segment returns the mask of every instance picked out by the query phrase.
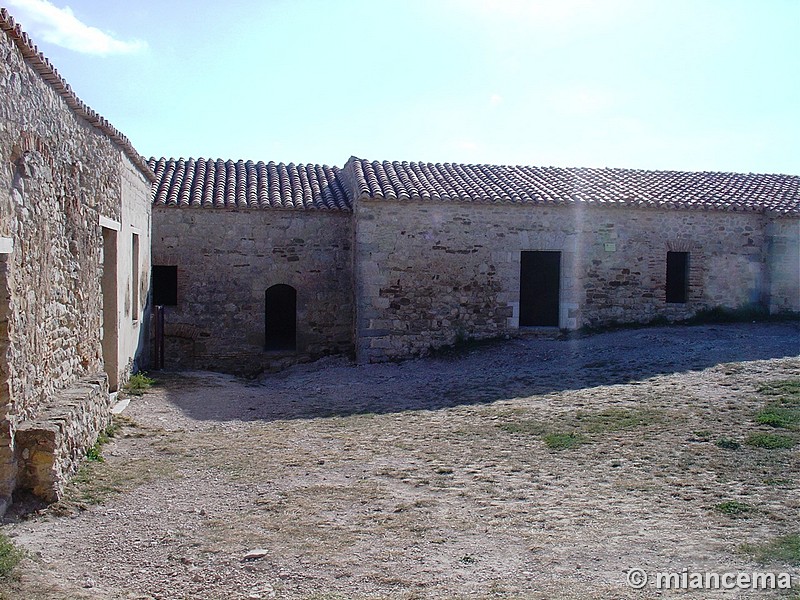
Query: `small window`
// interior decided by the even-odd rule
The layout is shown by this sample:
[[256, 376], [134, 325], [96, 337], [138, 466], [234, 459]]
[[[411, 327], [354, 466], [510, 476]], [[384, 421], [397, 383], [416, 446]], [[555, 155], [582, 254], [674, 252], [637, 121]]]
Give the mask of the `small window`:
[[171, 266], [153, 265], [152, 271], [153, 305], [177, 306], [177, 266]]
[[689, 252], [667, 252], [666, 280], [666, 303], [687, 303], [689, 282], [688, 275]]

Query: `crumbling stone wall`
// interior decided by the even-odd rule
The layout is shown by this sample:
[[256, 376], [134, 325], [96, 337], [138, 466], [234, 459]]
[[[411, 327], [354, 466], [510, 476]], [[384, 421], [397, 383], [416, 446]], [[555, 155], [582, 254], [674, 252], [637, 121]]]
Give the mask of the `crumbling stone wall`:
[[[149, 184], [147, 174], [134, 165], [112, 138], [77, 114], [54, 88], [56, 79], [40, 61], [36, 70], [19, 49], [27, 42], [15, 42], [10, 35], [0, 34], [0, 98], [0, 236], [8, 237], [13, 247], [5, 262], [5, 291], [8, 298], [6, 320], [0, 389], [8, 390], [0, 410], [3, 438], [0, 454], [0, 513], [19, 480], [36, 488], [27, 478], [19, 479], [14, 465], [20, 463], [19, 449], [15, 443], [15, 432], [25, 423], [38, 419], [66, 398], [75, 399], [65, 391], [74, 388], [77, 382], [88, 377], [96, 378], [105, 369], [100, 341], [103, 334], [101, 280], [103, 266], [101, 216], [127, 233], [121, 202], [123, 173], [128, 173], [130, 199], [149, 215]], [[96, 436], [97, 417], [64, 427], [60, 441], [69, 449]], [[53, 450], [58, 464], [48, 472], [59, 478], [73, 470], [72, 451]], [[100, 412], [108, 411], [107, 399], [100, 404]]]
[[[328, 354], [351, 352], [353, 348], [352, 214], [346, 212], [270, 209], [233, 211], [224, 209], [155, 207], [153, 217], [153, 265], [177, 266], [177, 306], [165, 306], [165, 366], [210, 369], [239, 373], [253, 373]], [[297, 348], [295, 352], [265, 352], [265, 291], [275, 284], [288, 284], [297, 290]]]
[[[485, 338], [517, 333], [519, 325], [520, 252], [530, 250], [561, 251], [560, 313], [558, 326], [569, 329], [618, 322], [646, 322], [660, 315], [673, 319], [689, 317], [699, 309], [717, 306], [735, 307], [762, 302], [768, 297], [765, 216], [754, 213], [679, 211], [625, 208], [523, 206], [456, 203], [404, 202], [360, 200], [356, 206], [356, 342], [359, 361], [376, 361], [416, 354], [457, 341], [461, 337]], [[684, 304], [666, 304], [666, 255], [668, 251], [689, 252], [689, 300]]]

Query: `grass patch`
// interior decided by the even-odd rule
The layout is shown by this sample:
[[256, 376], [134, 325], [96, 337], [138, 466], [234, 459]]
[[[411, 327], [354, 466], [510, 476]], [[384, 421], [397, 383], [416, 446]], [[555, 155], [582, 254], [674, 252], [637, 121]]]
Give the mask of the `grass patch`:
[[756, 422], [773, 427], [778, 428], [795, 429], [800, 420], [800, 408], [786, 408], [778, 406], [768, 406], [756, 414]]
[[584, 436], [576, 432], [572, 432], [568, 433], [548, 433], [543, 436], [543, 440], [547, 447], [554, 450], [561, 450], [573, 448], [582, 445], [588, 441]]
[[794, 447], [797, 443], [795, 439], [787, 435], [768, 433], [753, 433], [746, 439], [745, 443], [751, 446], [766, 449], [788, 449]]
[[768, 478], [764, 480], [764, 484], [770, 486], [792, 486], [795, 482], [789, 478]]
[[743, 544], [740, 548], [742, 552], [752, 555], [756, 560], [762, 563], [778, 562], [789, 564], [795, 566], [800, 566], [800, 534], [791, 534], [778, 537], [768, 542], [757, 544]]
[[791, 379], [775, 381], [763, 384], [756, 390], [769, 398], [763, 409], [754, 416], [757, 423], [769, 426], [793, 430], [800, 430], [800, 380]]
[[744, 518], [749, 517], [754, 510], [749, 504], [733, 500], [735, 501], [725, 501], [714, 506], [715, 510], [727, 516]]
[[101, 453], [100, 444], [99, 442], [86, 449], [86, 459], [90, 461], [97, 462], [104, 462], [104, 459]]
[[122, 483], [114, 478], [107, 472], [98, 468], [96, 463], [89, 463], [82, 466], [70, 481], [65, 493], [64, 502], [76, 502], [91, 505], [100, 504], [108, 497], [123, 490]]
[[[660, 419], [660, 412], [655, 410], [632, 408], [613, 408], [593, 413], [580, 412], [560, 418], [557, 423], [545, 423], [538, 421], [525, 419], [500, 423], [496, 425], [503, 430], [514, 434], [533, 435], [541, 437], [548, 448], [557, 450], [568, 449], [589, 442], [587, 435], [613, 432], [631, 429], [648, 425]], [[570, 433], [564, 433], [562, 429], [570, 429]]]
[[140, 372], [131, 376], [128, 382], [124, 387], [125, 392], [131, 395], [140, 396], [150, 389], [156, 382], [156, 380], [149, 377], [144, 373]]
[[4, 579], [8, 577], [16, 566], [24, 557], [25, 553], [14, 545], [10, 538], [6, 535], [0, 532], [0, 578]]
[[[139, 485], [173, 472], [176, 466], [167, 457], [157, 463], [149, 459], [137, 459], [107, 463], [102, 455], [102, 448], [110, 439], [119, 435], [130, 436], [127, 432], [122, 432], [122, 428], [140, 428], [139, 424], [131, 418], [121, 415], [115, 415], [110, 426], [99, 435], [97, 443], [87, 449], [85, 461], [66, 486], [63, 498], [52, 506], [56, 513], [70, 513], [73, 507], [83, 508], [87, 505], [101, 504], [110, 496], [133, 489]], [[148, 431], [139, 431], [133, 434], [136, 437], [147, 437]]]
[[658, 417], [658, 413], [652, 410], [640, 409], [613, 408], [594, 413], [577, 413], [576, 418], [581, 429], [588, 433], [604, 433], [636, 428], [653, 423]]
[[151, 459], [138, 459], [114, 466], [104, 462], [85, 462], [66, 486], [63, 499], [52, 506], [56, 512], [69, 512], [72, 506], [83, 509], [87, 505], [96, 505], [104, 503], [108, 498], [117, 494], [129, 491], [145, 483], [167, 476], [174, 477], [176, 468], [173, 463], [163, 459], [155, 465]]
[[104, 430], [99, 433], [96, 443], [85, 451], [87, 460], [95, 462], [105, 462], [102, 453], [102, 447], [114, 437], [124, 425], [128, 425], [135, 426], [132, 419], [119, 415], [115, 415], [112, 420], [112, 423]]
[[787, 401], [792, 401], [800, 404], [800, 380], [780, 380], [778, 381], [763, 384], [758, 388], [758, 392], [770, 396], [775, 396], [786, 397]]
[[715, 445], [721, 448], [731, 450], [737, 450], [741, 448], [741, 443], [731, 438], [725, 437], [720, 437], [715, 443]]

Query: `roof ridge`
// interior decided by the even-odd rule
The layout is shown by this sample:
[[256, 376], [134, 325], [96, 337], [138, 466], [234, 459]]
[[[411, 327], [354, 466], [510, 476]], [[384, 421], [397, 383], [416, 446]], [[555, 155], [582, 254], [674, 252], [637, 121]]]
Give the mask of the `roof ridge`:
[[98, 113], [92, 109], [79, 98], [53, 65], [48, 58], [41, 53], [30, 37], [15, 20], [5, 7], [0, 7], [0, 27], [19, 49], [24, 59], [42, 79], [46, 83], [51, 86], [58, 95], [62, 97], [71, 110], [90, 124], [104, 133], [111, 139], [146, 177], [151, 182], [155, 181], [155, 176], [142, 155], [136, 151], [129, 139]]
[[230, 163], [234, 165], [241, 163], [246, 164], [251, 163], [255, 165], [262, 163], [266, 165], [271, 163], [277, 165], [283, 165], [287, 166], [292, 165], [298, 166], [302, 165], [307, 167], [310, 166], [340, 169], [337, 165], [328, 165], [327, 163], [305, 162], [298, 162], [290, 161], [288, 162], [271, 160], [267, 161], [262, 159], [258, 160], [240, 158], [236, 159], [209, 156], [207, 157], [202, 156], [172, 157], [167, 158], [163, 156], [159, 157], [151, 156], [144, 162], [151, 163], [157, 163], [162, 160], [166, 163], [183, 161], [186, 162], [192, 160], [196, 162], [202, 161], [207, 162], [209, 161], [214, 162], [221, 161], [225, 164]]
[[516, 168], [523, 168], [546, 169], [570, 171], [601, 171], [624, 172], [657, 173], [696, 174], [743, 176], [754, 176], [787, 177], [791, 178], [800, 177], [800, 174], [769, 172], [749, 172], [702, 170], [654, 169], [627, 167], [616, 167], [606, 166], [602, 167], [582, 166], [535, 165], [527, 163], [473, 163], [444, 161], [429, 161], [421, 160], [417, 161], [379, 160], [373, 160], [352, 156], [349, 160], [357, 160], [370, 163], [389, 163], [393, 165], [400, 164], [423, 165], [431, 166], [436, 165], [443, 165], [466, 167], [482, 167], [505, 168], [511, 169]]

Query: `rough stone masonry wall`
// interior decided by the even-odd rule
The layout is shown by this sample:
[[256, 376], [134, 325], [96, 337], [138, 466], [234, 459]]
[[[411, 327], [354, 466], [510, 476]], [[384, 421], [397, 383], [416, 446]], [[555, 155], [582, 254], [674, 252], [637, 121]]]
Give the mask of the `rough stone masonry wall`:
[[[454, 203], [360, 201], [356, 208], [356, 342], [359, 361], [377, 361], [416, 354], [457, 341], [461, 337], [486, 338], [515, 333], [518, 329], [521, 250], [553, 250], [561, 252], [560, 327], [569, 329], [612, 322], [642, 322], [660, 315], [673, 319], [687, 317], [702, 308], [717, 306], [735, 307], [765, 300], [766, 286], [765, 216], [754, 214], [619, 208], [521, 206]], [[687, 304], [665, 303], [666, 255], [668, 250], [690, 252], [689, 297]]]
[[[0, 410], [7, 436], [0, 463], [14, 460], [13, 434], [19, 423], [36, 417], [56, 403], [62, 392], [83, 378], [103, 371], [101, 351], [102, 301], [100, 284], [102, 271], [102, 237], [99, 216], [120, 222], [121, 171], [129, 161], [111, 140], [72, 112], [61, 97], [24, 61], [16, 45], [5, 35], [0, 35], [0, 98], [0, 234], [13, 239], [13, 250], [7, 259], [6, 278], [8, 297], [6, 364], [3, 385], [8, 387], [8, 399]], [[11, 493], [16, 475], [12, 467], [0, 472], [0, 500]], [[145, 177], [139, 176], [139, 196], [146, 207], [149, 190]]]
[[[153, 209], [153, 265], [178, 266], [178, 306], [165, 308], [166, 366], [210, 369], [239, 373], [251, 373], [327, 354], [351, 352], [353, 347], [352, 215], [348, 213], [272, 209], [240, 211], [165, 207]], [[288, 284], [297, 290], [297, 352], [265, 352], [265, 291], [274, 284]]]

